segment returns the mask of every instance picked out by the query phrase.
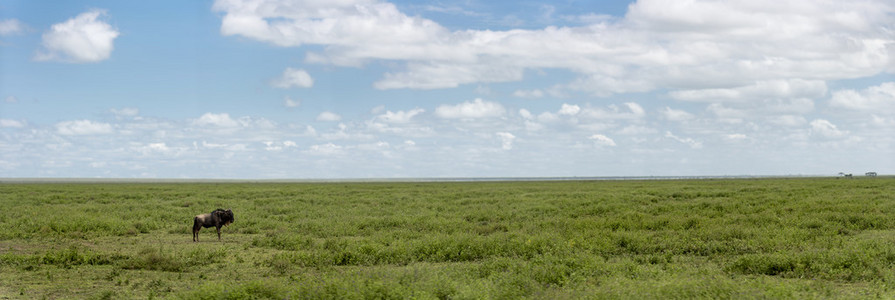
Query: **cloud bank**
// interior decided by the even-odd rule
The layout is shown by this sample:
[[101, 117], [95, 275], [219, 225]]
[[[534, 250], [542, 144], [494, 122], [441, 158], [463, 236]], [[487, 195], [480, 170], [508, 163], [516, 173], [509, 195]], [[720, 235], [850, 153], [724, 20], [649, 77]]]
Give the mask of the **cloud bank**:
[[[825, 89], [824, 80], [862, 77], [893, 70], [893, 35], [890, 26], [895, 6], [887, 1], [744, 1], [676, 1], [644, 0], [631, 4], [626, 15], [620, 18], [593, 18], [584, 26], [549, 26], [539, 30], [450, 30], [431, 20], [402, 13], [393, 3], [371, 0], [355, 0], [318, 2], [218, 0], [212, 9], [222, 13], [221, 34], [228, 36], [239, 36], [284, 47], [323, 46], [323, 51], [309, 53], [305, 61], [340, 66], [359, 66], [378, 60], [400, 62], [399, 66], [385, 73], [373, 86], [380, 89], [432, 89], [456, 87], [463, 84], [521, 81], [526, 70], [559, 69], [574, 73], [578, 78], [555, 88], [600, 96], [662, 89], [677, 90], [671, 97], [684, 100], [726, 99], [742, 101], [764, 96], [793, 97], [822, 94]], [[518, 97], [542, 97], [544, 92], [536, 90], [518, 90]]]

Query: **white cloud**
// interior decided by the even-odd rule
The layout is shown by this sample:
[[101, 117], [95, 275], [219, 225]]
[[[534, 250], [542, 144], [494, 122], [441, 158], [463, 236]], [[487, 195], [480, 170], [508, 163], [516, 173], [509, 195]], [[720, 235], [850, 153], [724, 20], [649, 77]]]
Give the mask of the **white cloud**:
[[281, 75], [281, 76], [273, 80], [270, 84], [274, 87], [285, 89], [295, 87], [308, 88], [313, 87], [314, 81], [312, 77], [303, 69], [294, 69], [290, 67], [285, 69]]
[[223, 113], [217, 114], [208, 112], [204, 114], [193, 122], [194, 125], [203, 126], [233, 127], [238, 127], [243, 125], [243, 123], [230, 117], [229, 113]]
[[646, 92], [656, 88], [656, 83], [644, 78], [640, 78], [624, 74], [589, 74], [579, 78], [564, 87], [571, 90], [587, 92], [600, 97], [606, 97], [615, 94], [639, 92]]
[[309, 154], [318, 155], [335, 155], [344, 153], [343, 147], [332, 143], [327, 143], [325, 144], [313, 145], [309, 147], [309, 149], [305, 152]]
[[730, 123], [739, 123], [743, 122], [743, 120], [751, 117], [751, 115], [748, 111], [741, 109], [727, 107], [719, 103], [714, 103], [709, 105], [706, 109], [709, 112], [715, 115], [719, 119], [725, 122]]
[[665, 137], [670, 138], [679, 142], [685, 144], [694, 149], [701, 149], [703, 146], [702, 142], [700, 142], [691, 138], [685, 138], [679, 137], [673, 134], [669, 131], [667, 131], [665, 135]]
[[308, 124], [305, 128], [305, 133], [309, 136], [317, 136], [317, 131], [313, 126], [309, 125]]
[[350, 127], [344, 123], [339, 123], [335, 129], [328, 132], [322, 133], [318, 136], [321, 138], [327, 140], [367, 140], [374, 139], [376, 136], [372, 133], [367, 131], [363, 126], [358, 123], [349, 123], [353, 126]]
[[18, 102], [18, 99], [16, 97], [12, 96], [7, 96], [4, 101], [7, 103], [14, 103]]
[[895, 82], [887, 82], [876, 86], [872, 86], [859, 91], [849, 89], [845, 90], [840, 90], [833, 93], [830, 102], [831, 106], [866, 112], [890, 113], [895, 114]]
[[22, 33], [24, 30], [24, 26], [19, 20], [15, 19], [5, 19], [0, 21], [0, 36], [7, 36]]
[[[202, 141], [202, 148], [212, 149], [227, 148], [228, 146], [227, 144], [209, 143], [206, 141]], [[194, 144], [194, 148], [198, 148], [198, 145], [195, 141]]]
[[167, 156], [179, 156], [183, 154], [183, 153], [190, 148], [178, 147], [174, 147], [168, 146], [167, 142], [160, 142], [156, 143], [147, 143], [149, 144], [135, 143], [131, 148], [134, 152], [139, 153], [144, 156], [158, 155]]
[[115, 115], [116, 119], [121, 120], [121, 119], [134, 118], [139, 118], [139, 109], [133, 108], [122, 108], [120, 109], [110, 109], [110, 112]]
[[822, 119], [816, 119], [810, 122], [810, 131], [812, 135], [825, 138], [840, 138], [848, 135], [848, 131], [839, 130], [838, 127], [829, 121]]
[[262, 143], [266, 145], [265, 150], [267, 151], [279, 151], [283, 149], [283, 147], [279, 145], [275, 145], [275, 142], [271, 141], [267, 141]]
[[96, 122], [88, 120], [78, 120], [74, 121], [65, 121], [56, 124], [57, 133], [64, 135], [93, 135], [108, 134], [114, 131], [113, 126], [107, 123]]
[[538, 89], [533, 89], [535, 90], [518, 90], [514, 91], [513, 96], [521, 98], [540, 98], [544, 96], [544, 92], [542, 90]]
[[804, 117], [796, 115], [783, 115], [779, 116], [773, 117], [768, 120], [771, 124], [786, 126], [789, 127], [794, 127], [801, 126], [807, 123], [807, 121]]
[[614, 104], [608, 106], [608, 109], [594, 108], [584, 108], [578, 115], [592, 119], [605, 120], [619, 120], [626, 119], [631, 120], [640, 119], [645, 116], [645, 110], [639, 104], [631, 102], [623, 103], [624, 109]]
[[[349, 66], [359, 66], [374, 60], [398, 62], [373, 86], [380, 89], [407, 88], [427, 89], [455, 87], [462, 84], [519, 81], [528, 69], [558, 69], [571, 71], [577, 78], [559, 88], [605, 96], [618, 93], [645, 92], [663, 88], [674, 90], [673, 97], [693, 101], [706, 101], [710, 98], [735, 99], [746, 97], [810, 97], [825, 92], [824, 80], [864, 77], [895, 69], [889, 48], [893, 41], [888, 25], [893, 22], [893, 4], [889, 1], [818, 1], [781, 3], [771, 0], [745, 1], [671, 1], [642, 0], [631, 4], [625, 17], [611, 18], [585, 13], [577, 19], [586, 25], [570, 27], [549, 26], [539, 30], [450, 30], [431, 20], [402, 13], [394, 4], [376, 0], [315, 1], [299, 3], [277, 0], [217, 0], [212, 9], [223, 13], [221, 31], [222, 35], [237, 35], [280, 46], [295, 47], [309, 44], [323, 46], [321, 52], [310, 52], [305, 59], [309, 62]], [[519, 96], [536, 96], [537, 88], [518, 92]]]
[[146, 146], [147, 149], [154, 151], [163, 152], [167, 152], [171, 150], [166, 144], [167, 143], [151, 143]]
[[374, 143], [370, 143], [360, 144], [355, 147], [360, 150], [371, 151], [380, 151], [387, 150], [391, 148], [390, 144], [387, 142], [382, 141], [378, 141]]
[[881, 117], [877, 115], [872, 115], [871, 117], [872, 121], [871, 124], [872, 124], [879, 127], [885, 127], [890, 128], [895, 127], [895, 118], [887, 118]]
[[109, 58], [114, 48], [113, 42], [119, 36], [119, 32], [109, 24], [98, 19], [107, 13], [103, 10], [91, 10], [66, 21], [52, 26], [50, 30], [42, 34], [42, 47], [37, 52], [34, 58], [39, 61], [58, 61], [76, 63], [85, 63], [98, 62]]
[[317, 121], [328, 122], [337, 122], [341, 120], [342, 118], [341, 116], [335, 113], [327, 111], [324, 111], [318, 115], [316, 119]]
[[511, 133], [507, 132], [498, 132], [496, 134], [501, 143], [501, 148], [504, 150], [511, 150], [513, 147], [513, 143], [516, 138], [516, 136]]
[[615, 147], [616, 145], [615, 141], [612, 139], [604, 135], [600, 134], [595, 134], [591, 136], [590, 135], [589, 139], [593, 140], [596, 145], [601, 146], [608, 146]]
[[669, 107], [664, 108], [661, 112], [664, 118], [671, 121], [681, 122], [690, 120], [694, 118], [694, 115], [690, 113], [683, 110], [679, 110], [673, 109]]
[[274, 151], [272, 152], [281, 151], [288, 148], [290, 148], [297, 147], [297, 143], [293, 141], [285, 141], [281, 142], [269, 141], [265, 141], [263, 142], [262, 142], [265, 146], [264, 150], [269, 151]]
[[581, 108], [577, 105], [571, 105], [564, 103], [558, 112], [558, 114], [563, 115], [573, 116], [578, 114], [581, 110]]
[[387, 111], [383, 114], [377, 116], [376, 119], [383, 122], [388, 123], [408, 123], [414, 117], [426, 111], [420, 108], [416, 108], [408, 111], [396, 111], [398, 112]]
[[506, 111], [504, 107], [500, 103], [485, 101], [479, 98], [478, 98], [471, 102], [465, 102], [455, 105], [441, 105], [436, 108], [435, 113], [437, 117], [448, 119], [464, 119], [487, 118], [500, 117], [504, 115]]
[[386, 109], [385, 105], [379, 105], [371, 109], [370, 113], [376, 115], [380, 114], [386, 111]]
[[788, 79], [790, 80], [773, 80], [759, 81], [752, 84], [733, 88], [715, 89], [684, 90], [671, 92], [670, 95], [673, 99], [688, 101], [717, 102], [722, 101], [750, 101], [767, 99], [772, 98], [816, 98], [824, 96], [827, 91], [827, 86], [825, 82], [820, 80]]
[[288, 108], [292, 108], [299, 107], [301, 103], [301, 101], [297, 99], [291, 99], [291, 98], [287, 96], [284, 98], [284, 102], [283, 105]]
[[522, 68], [511, 66], [496, 66], [484, 64], [467, 65], [453, 64], [419, 63], [409, 63], [406, 71], [397, 73], [389, 72], [384, 74], [384, 78], [374, 83], [374, 87], [381, 90], [410, 88], [411, 89], [430, 89], [453, 88], [462, 84], [477, 83], [508, 82], [522, 80], [524, 72]]
[[643, 126], [633, 125], [624, 127], [616, 132], [617, 134], [628, 135], [640, 135], [653, 134], [657, 133], [657, 130], [653, 128]]
[[730, 140], [743, 140], [748, 138], [748, 136], [744, 134], [739, 133], [736, 133], [732, 134], [727, 134], [723, 135], [724, 138]]
[[192, 125], [202, 127], [220, 128], [230, 131], [228, 130], [243, 128], [266, 129], [272, 129], [278, 125], [274, 122], [264, 118], [260, 118], [254, 119], [248, 116], [244, 116], [239, 118], [233, 118], [227, 113], [213, 113], [209, 112], [204, 114], [191, 122]]
[[12, 120], [8, 119], [0, 119], [0, 128], [21, 128], [25, 127], [25, 123], [21, 121]]

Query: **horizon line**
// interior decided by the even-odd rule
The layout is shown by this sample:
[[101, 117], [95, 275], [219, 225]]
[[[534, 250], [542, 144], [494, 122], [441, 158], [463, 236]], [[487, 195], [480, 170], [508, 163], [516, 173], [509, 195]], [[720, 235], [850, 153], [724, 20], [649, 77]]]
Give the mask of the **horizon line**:
[[[0, 177], [0, 183], [326, 183], [355, 182], [359, 183], [392, 182], [488, 182], [515, 181], [519, 182], [532, 181], [596, 181], [627, 180], [687, 180], [710, 179], [749, 179], [772, 178], [824, 178], [841, 177], [834, 174], [830, 175], [806, 174], [792, 174], [788, 175], [660, 175], [638, 176], [579, 176], [507, 177], [500, 176], [490, 177], [381, 177], [359, 178], [135, 178], [113, 177]], [[876, 177], [883, 177], [890, 176], [883, 174]], [[855, 177], [871, 177], [859, 175]]]

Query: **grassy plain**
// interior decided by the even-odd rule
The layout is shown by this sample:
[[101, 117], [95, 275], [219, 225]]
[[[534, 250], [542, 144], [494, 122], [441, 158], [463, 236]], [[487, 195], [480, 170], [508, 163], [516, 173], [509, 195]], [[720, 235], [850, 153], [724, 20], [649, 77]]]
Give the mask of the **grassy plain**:
[[[200, 183], [0, 184], [0, 299], [79, 298], [111, 299], [132, 298], [235, 299], [383, 299], [650, 298], [895, 298], [895, 178], [880, 177], [843, 180], [833, 178], [698, 180], [423, 183]], [[223, 241], [217, 241], [214, 230], [202, 229], [199, 243], [190, 242], [192, 216], [219, 208], [233, 208], [237, 222], [223, 229]]]

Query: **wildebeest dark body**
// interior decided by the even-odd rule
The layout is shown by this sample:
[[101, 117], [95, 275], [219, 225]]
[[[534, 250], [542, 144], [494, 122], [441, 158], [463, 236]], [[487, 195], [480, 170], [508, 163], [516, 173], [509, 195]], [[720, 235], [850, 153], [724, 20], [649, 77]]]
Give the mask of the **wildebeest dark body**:
[[198, 243], [198, 234], [201, 228], [216, 227], [218, 237], [221, 241], [221, 227], [233, 223], [234, 219], [234, 213], [229, 209], [225, 210], [221, 209], [216, 209], [210, 213], [198, 215], [194, 217], [193, 234], [193, 241]]

